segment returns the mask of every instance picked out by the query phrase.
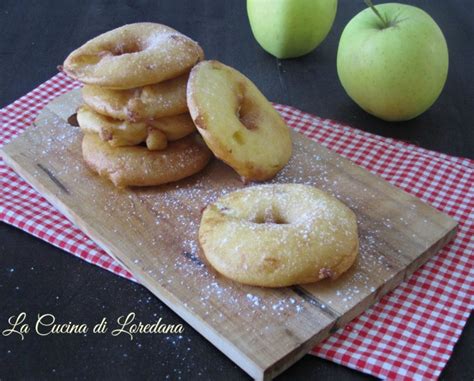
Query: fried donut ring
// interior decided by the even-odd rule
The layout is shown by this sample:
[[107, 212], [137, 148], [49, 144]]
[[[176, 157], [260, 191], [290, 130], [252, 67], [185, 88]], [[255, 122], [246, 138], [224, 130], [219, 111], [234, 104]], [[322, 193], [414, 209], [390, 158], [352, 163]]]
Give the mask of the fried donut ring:
[[84, 83], [114, 89], [128, 89], [160, 82], [186, 73], [199, 61], [203, 59], [203, 52], [200, 46], [188, 37], [169, 27], [155, 23], [136, 23], [126, 25], [107, 32], [92, 39], [71, 53], [64, 62], [63, 71], [71, 77]]
[[227, 194], [208, 206], [203, 213], [199, 233], [199, 241], [209, 262], [218, 272], [231, 279], [245, 284], [268, 287], [280, 287], [314, 282], [326, 278], [335, 279], [351, 267], [357, 257], [359, 244], [356, 217], [350, 209], [335, 198], [311, 186], [299, 184], [273, 184], [245, 188], [241, 190]]
[[142, 146], [124, 147], [112, 147], [100, 139], [97, 134], [85, 134], [82, 143], [82, 149], [83, 157], [89, 167], [101, 176], [109, 179], [116, 187], [137, 186], [152, 186], [177, 181], [201, 171], [207, 164], [212, 155], [199, 135], [195, 133], [177, 141], [171, 142], [165, 150], [157, 151], [151, 151]]
[[[164, 135], [165, 141], [174, 141], [182, 138], [194, 132], [196, 129], [188, 113], [174, 116], [161, 118], [156, 120], [149, 120], [145, 122], [132, 122], [115, 119], [97, 113], [87, 106], [83, 105], [77, 111], [77, 120], [81, 130], [85, 133], [97, 133], [103, 141], [107, 141], [113, 147], [137, 145], [145, 141], [152, 130], [160, 130]], [[153, 145], [146, 145], [150, 150], [166, 148], [166, 144], [161, 143]], [[156, 143], [158, 132], [153, 138]]]
[[167, 116], [179, 115], [188, 111], [186, 100], [186, 87], [189, 74], [186, 74], [160, 83], [127, 90], [111, 90], [96, 86], [85, 85], [82, 90], [82, 95], [85, 103], [97, 112], [118, 119], [136, 121], [151, 119], [156, 119]]
[[264, 96], [250, 80], [238, 71], [217, 61], [203, 61], [195, 66], [191, 72], [187, 87], [187, 101], [190, 113], [199, 131], [214, 154], [229, 165], [246, 180], [254, 180], [259, 181], [271, 178], [287, 164], [291, 155], [292, 147], [290, 131], [281, 117]]

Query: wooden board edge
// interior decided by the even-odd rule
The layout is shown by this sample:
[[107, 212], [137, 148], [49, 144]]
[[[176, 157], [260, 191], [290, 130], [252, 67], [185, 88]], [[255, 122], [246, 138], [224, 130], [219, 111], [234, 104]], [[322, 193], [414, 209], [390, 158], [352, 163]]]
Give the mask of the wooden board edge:
[[[82, 230], [113, 258], [136, 277], [140, 282], [145, 287], [182, 318], [235, 363], [255, 379], [271, 379], [286, 370], [312, 349], [318, 343], [330, 335], [336, 327], [341, 328], [352, 320], [395, 288], [412, 274], [455, 236], [457, 223], [452, 217], [438, 210], [426, 202], [399, 188], [348, 159], [341, 156], [341, 159], [345, 160], [360, 170], [364, 171], [391, 186], [429, 207], [435, 212], [443, 215], [451, 226], [445, 235], [428, 249], [405, 269], [399, 273], [395, 274], [381, 289], [375, 292], [375, 297], [371, 294], [364, 298], [358, 306], [347, 312], [349, 316], [342, 321], [337, 321], [322, 330], [298, 346], [267, 368], [263, 369], [242, 352], [231, 342], [222, 336], [204, 321], [186, 309], [178, 299], [164, 288], [157, 287], [147, 279], [146, 275], [140, 276], [129, 266], [114, 254], [115, 246], [113, 242], [103, 241], [98, 234], [88, 229], [88, 223], [84, 221], [58, 199], [55, 194], [41, 184], [33, 175], [23, 171], [22, 167], [9, 155], [8, 146], [29, 129], [26, 129], [17, 137], [0, 149], [0, 155], [6, 163], [74, 224]], [[333, 152], [321, 144], [313, 141], [300, 132], [293, 130], [293, 132], [328, 151]], [[45, 110], [59, 117], [53, 110], [45, 106]], [[35, 118], [34, 124], [38, 121]]]
[[[374, 297], [370, 295], [357, 306], [357, 311], [348, 311], [349, 317], [330, 325], [288, 353], [269, 367], [262, 370], [258, 365], [240, 351], [234, 344], [223, 337], [203, 321], [179, 305], [181, 303], [170, 293], [165, 290], [154, 286], [143, 276], [137, 276], [134, 271], [107, 247], [114, 247], [113, 242], [105, 242], [99, 237], [95, 237], [95, 233], [87, 228], [87, 223], [68, 209], [60, 200], [32, 176], [23, 170], [8, 153], [8, 144], [0, 149], [0, 155], [5, 162], [74, 224], [83, 231], [107, 253], [137, 278], [137, 280], [191, 326], [252, 377], [263, 380], [272, 379], [290, 367], [311, 350], [316, 344], [329, 336], [336, 327], [341, 328], [358, 316], [405, 280], [428, 260], [456, 235], [457, 221], [446, 215], [451, 220], [452, 226], [445, 236], [425, 251], [423, 255], [415, 261], [401, 274], [397, 274], [384, 285], [383, 290], [377, 290]], [[439, 213], [443, 213], [432, 207]]]
[[337, 330], [342, 328], [381, 300], [386, 295], [392, 291], [411, 276], [414, 272], [422, 266], [440, 250], [455, 238], [457, 232], [458, 224], [453, 218], [453, 225], [445, 235], [426, 250], [424, 254], [403, 270], [396, 274], [391, 278], [381, 287], [363, 299], [354, 307], [346, 312], [345, 316], [338, 319], [328, 328], [326, 328], [292, 351], [264, 371], [264, 375], [263, 380], [270, 380], [277, 376], [290, 367], [306, 354], [309, 353], [314, 346], [328, 337]]
[[[249, 375], [255, 379], [263, 379], [264, 375], [264, 370], [256, 363], [242, 352], [230, 341], [221, 335], [201, 319], [197, 319], [195, 314], [178, 304], [182, 304], [173, 294], [164, 289], [152, 286], [151, 287], [145, 276], [137, 276], [132, 269], [124, 264], [108, 247], [115, 247], [114, 242], [105, 242], [100, 237], [96, 237], [94, 232], [88, 229], [85, 221], [67, 208], [60, 200], [31, 175], [22, 169], [3, 147], [0, 150], [0, 155], [7, 165], [11, 168], [18, 174], [43, 197], [70, 221], [88, 236], [108, 254], [127, 269], [139, 282], [200, 334], [204, 337]], [[56, 187], [57, 185], [51, 180]]]

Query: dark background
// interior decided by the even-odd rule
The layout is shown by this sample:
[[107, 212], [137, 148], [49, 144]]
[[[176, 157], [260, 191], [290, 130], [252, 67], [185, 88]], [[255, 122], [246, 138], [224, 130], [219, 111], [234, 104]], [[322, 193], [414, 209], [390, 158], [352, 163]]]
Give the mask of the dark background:
[[[447, 83], [439, 99], [429, 111], [414, 120], [398, 124], [383, 122], [363, 112], [344, 93], [336, 75], [336, 55], [338, 40], [344, 26], [364, 5], [362, 0], [340, 0], [335, 23], [328, 37], [316, 51], [299, 59], [279, 61], [264, 52], [252, 37], [243, 0], [227, 1], [218, 0], [90, 1], [34, 1], [0, 0], [0, 107], [5, 106], [51, 77], [68, 53], [89, 39], [103, 32], [130, 22], [150, 21], [168, 24], [198, 41], [204, 49], [207, 57], [220, 60], [235, 67], [251, 78], [270, 100], [291, 105], [311, 113], [341, 121], [363, 130], [412, 142], [426, 148], [453, 155], [474, 158], [474, 129], [473, 122], [474, 99], [472, 66], [474, 61], [473, 5], [471, 0], [432, 1], [408, 1], [424, 9], [435, 19], [445, 34], [450, 54], [450, 65]], [[195, 379], [247, 379], [246, 374], [236, 366], [190, 327], [186, 325], [184, 336], [139, 335], [132, 341], [126, 338], [107, 335], [64, 335], [41, 337], [30, 333], [22, 343], [17, 337], [0, 337], [0, 379], [133, 379], [146, 378]], [[8, 317], [25, 310], [30, 323], [34, 322], [38, 313], [52, 313], [63, 322], [72, 321], [93, 324], [105, 316], [110, 321], [133, 310], [140, 321], [152, 322], [161, 316], [165, 322], [178, 324], [181, 320], [144, 288], [84, 262], [1, 222], [0, 227], [0, 330], [5, 330]], [[365, 375], [312, 356], [307, 356], [283, 374], [279, 379], [371, 379]], [[472, 316], [441, 378], [455, 380], [474, 378]]]

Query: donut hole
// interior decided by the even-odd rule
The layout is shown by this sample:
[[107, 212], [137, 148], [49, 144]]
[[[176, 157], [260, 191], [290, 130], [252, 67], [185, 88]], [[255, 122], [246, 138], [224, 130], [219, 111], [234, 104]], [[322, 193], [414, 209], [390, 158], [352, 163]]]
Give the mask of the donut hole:
[[259, 107], [250, 97], [246, 96], [246, 85], [242, 83], [239, 83], [238, 88], [237, 102], [237, 106], [236, 115], [240, 122], [247, 130], [252, 131], [257, 129], [260, 120]]
[[83, 54], [76, 57], [74, 61], [76, 65], [95, 65], [105, 58], [109, 57], [120, 56], [125, 54], [129, 54], [138, 52], [142, 50], [142, 48], [137, 41], [132, 41], [128, 41], [130, 42], [113, 45], [107, 45], [100, 48], [100, 50], [90, 54]]
[[112, 47], [109, 51], [114, 56], [118, 56], [126, 54], [130, 54], [140, 52], [142, 49], [143, 51], [142, 47], [138, 41], [134, 40], [130, 40], [113, 46]]
[[278, 210], [274, 209], [267, 209], [257, 214], [253, 222], [259, 224], [271, 224], [284, 225], [289, 224], [289, 222]]

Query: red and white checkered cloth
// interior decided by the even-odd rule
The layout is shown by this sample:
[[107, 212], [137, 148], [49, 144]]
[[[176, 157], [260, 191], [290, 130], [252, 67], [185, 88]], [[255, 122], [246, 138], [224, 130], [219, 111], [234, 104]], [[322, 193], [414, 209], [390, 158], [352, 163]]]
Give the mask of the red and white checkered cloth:
[[[343, 329], [333, 335], [313, 350], [314, 354], [369, 374], [386, 379], [436, 379], [448, 360], [474, 305], [474, 214], [474, 161], [433, 152], [402, 142], [373, 135], [281, 105], [275, 105], [291, 127], [374, 173], [456, 219], [459, 223], [459, 231], [455, 240], [394, 291]], [[132, 276], [62, 215], [13, 171], [0, 160], [0, 220], [19, 228], [83, 259], [134, 281]], [[8, 142], [30, 125], [40, 110], [53, 98], [80, 85], [63, 75], [59, 74], [0, 111], [0, 146]]]

